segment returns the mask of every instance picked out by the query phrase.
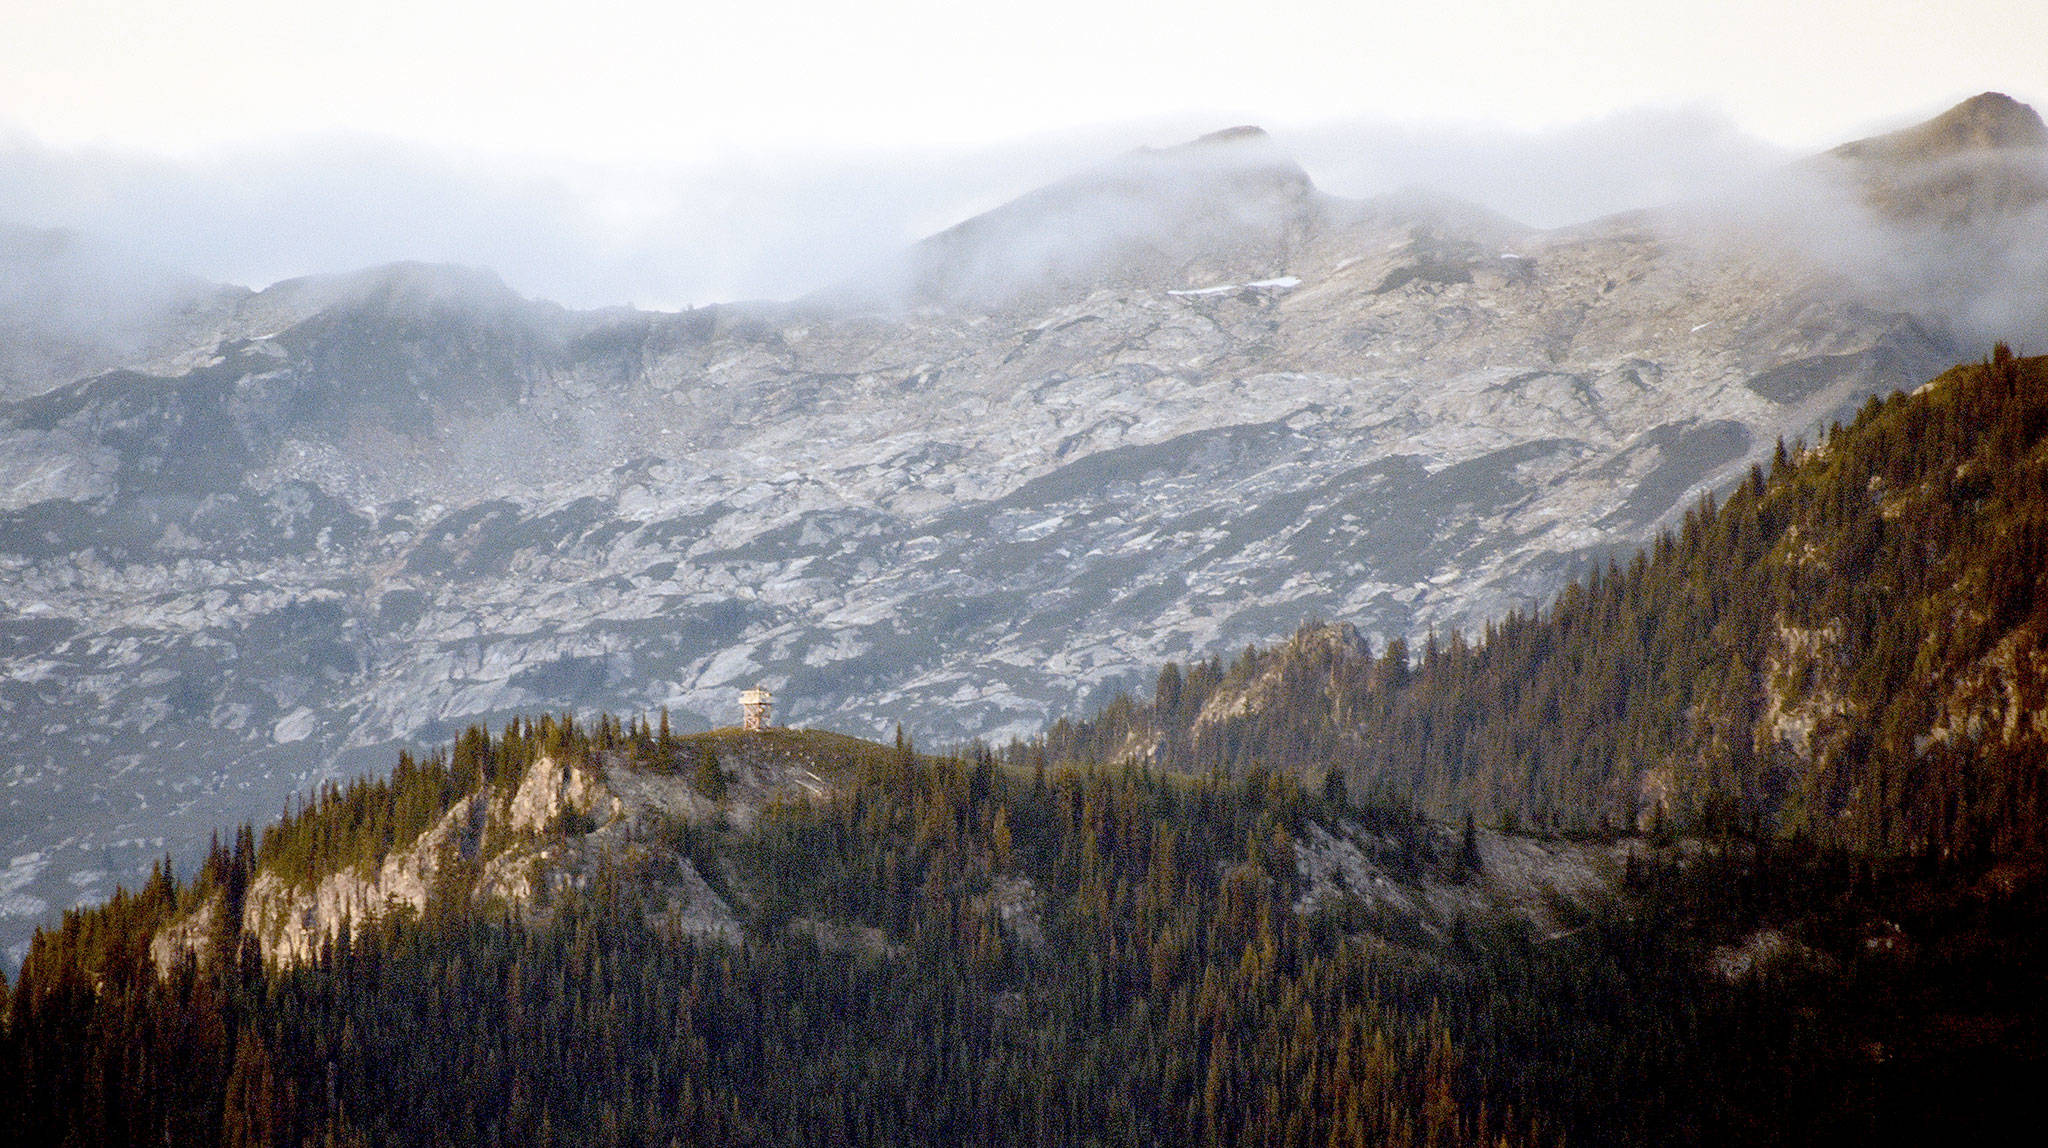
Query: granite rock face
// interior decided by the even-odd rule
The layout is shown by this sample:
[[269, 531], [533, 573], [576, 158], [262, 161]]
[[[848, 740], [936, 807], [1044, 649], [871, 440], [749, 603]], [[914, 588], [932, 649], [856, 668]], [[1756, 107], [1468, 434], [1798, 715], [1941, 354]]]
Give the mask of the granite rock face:
[[[488, 790], [462, 797], [431, 827], [374, 861], [294, 882], [268, 870], [257, 873], [242, 899], [239, 926], [268, 964], [293, 965], [312, 961], [323, 948], [395, 914], [423, 915], [431, 905], [467, 905], [539, 922], [553, 912], [563, 895], [590, 888], [602, 868], [643, 897], [646, 915], [688, 934], [739, 940], [742, 928], [731, 904], [698, 872], [689, 857], [676, 854], [662, 831], [666, 825], [718, 816], [751, 818], [764, 800], [807, 793], [819, 779], [770, 745], [749, 784], [736, 786], [729, 802], [709, 802], [674, 776], [642, 773], [619, 761], [604, 769], [542, 755], [510, 792]], [[160, 930], [151, 943], [152, 960], [164, 974], [188, 957], [210, 960], [224, 901], [218, 893]]]
[[1145, 688], [1159, 663], [1274, 640], [1314, 617], [1350, 622], [1372, 642], [1480, 622], [1631, 546], [1793, 436], [1811, 437], [1873, 393], [1918, 384], [1966, 352], [1934, 315], [1747, 230], [1647, 213], [1543, 232], [1420, 193], [1356, 203], [1323, 195], [1259, 133], [1239, 130], [1077, 177], [926, 241], [889, 275], [793, 304], [577, 313], [518, 297], [487, 272], [409, 264], [214, 297], [124, 365], [56, 386], [18, 384], [0, 416], [0, 842], [0, 945], [16, 946], [52, 908], [103, 895], [166, 851], [189, 858], [218, 825], [274, 816], [287, 796], [323, 776], [388, 768], [393, 754], [520, 711], [669, 711], [679, 730], [734, 723], [737, 691], [762, 682], [779, 694], [779, 721], [874, 734], [901, 722], [923, 744], [1024, 734], [1130, 686]]

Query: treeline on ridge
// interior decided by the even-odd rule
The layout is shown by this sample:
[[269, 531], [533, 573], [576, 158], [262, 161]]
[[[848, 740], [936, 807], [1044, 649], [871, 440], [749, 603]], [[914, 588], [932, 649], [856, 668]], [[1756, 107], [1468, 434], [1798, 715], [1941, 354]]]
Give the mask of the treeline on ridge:
[[1854, 422], [1811, 448], [1779, 448], [1770, 468], [1755, 467], [1722, 504], [1709, 496], [1624, 566], [1614, 562], [1567, 587], [1547, 608], [1490, 621], [1476, 637], [1434, 635], [1415, 656], [1397, 639], [1377, 654], [1346, 628], [1311, 627], [1279, 647], [1161, 670], [1152, 699], [1119, 698], [1090, 719], [1057, 722], [1040, 742], [1010, 747], [1013, 760], [1139, 760], [1185, 772], [1264, 766], [1316, 779], [1334, 772], [1353, 795], [1411, 803], [1439, 817], [1472, 811], [1485, 820], [1552, 830], [1636, 830], [1664, 820], [1694, 829], [1800, 833], [1874, 852], [2009, 852], [2040, 847], [2048, 820], [2048, 667], [2048, 490], [2048, 359], [2015, 357], [2001, 344], [1988, 362], [1956, 368], [1917, 392], [1871, 399]]
[[[649, 926], [634, 899], [603, 883], [539, 927], [441, 902], [420, 920], [398, 915], [326, 947], [310, 966], [266, 969], [249, 937], [159, 977], [148, 943], [178, 915], [280, 866], [365, 864], [475, 785], [507, 784], [510, 763], [542, 746], [600, 768], [622, 765], [645, 727], [600, 718], [593, 731], [553, 718], [494, 738], [478, 730], [388, 779], [329, 790], [257, 837], [245, 826], [185, 884], [168, 871], [39, 935], [7, 1004], [0, 1046], [0, 1105], [18, 1143], [948, 1143], [1148, 1141], [1492, 1144], [1531, 1131], [1486, 1107], [1426, 983], [1393, 994], [1415, 971], [1297, 918], [1291, 842], [1312, 800], [1284, 777], [1191, 782], [1131, 771], [1015, 775], [991, 758], [925, 758], [907, 744], [854, 761], [845, 791], [830, 803], [771, 804], [752, 827], [676, 823], [671, 844], [696, 857], [728, 856], [749, 890], [747, 944], [700, 940]], [[822, 944], [809, 919], [874, 931], [872, 947]], [[1029, 944], [1001, 920], [1007, 897], [1045, 921]], [[1273, 1102], [1313, 1094], [1314, 1106]]]
[[[1134, 768], [1015, 770], [989, 756], [923, 757], [907, 746], [865, 748], [833, 800], [770, 804], [750, 828], [698, 821], [671, 827], [673, 848], [725, 867], [746, 918], [746, 942], [691, 937], [648, 923], [638, 897], [603, 881], [538, 925], [452, 901], [383, 920], [295, 967], [266, 967], [251, 944], [159, 974], [147, 946], [180, 907], [263, 871], [246, 829], [186, 886], [169, 872], [40, 936], [0, 1015], [0, 1127], [10, 1144], [693, 1144], [1295, 1143], [1397, 1145], [1753, 1142], [1757, 1137], [1860, 1144], [1903, 1114], [1956, 1110], [1927, 1077], [1873, 1063], [1863, 1050], [1892, 1033], [1907, 993], [2010, 991], [2040, 956], [2038, 883], [2012, 892], [2031, 917], [1974, 901], [1981, 941], [1915, 965], [1862, 943], [1879, 912], [1919, 932], [1955, 910], [1925, 896], [1926, 877], [1830, 852], [1722, 849], [1681, 865], [1631, 865], [1625, 902], [1586, 905], [1568, 932], [1540, 937], [1521, 921], [1460, 920], [1446, 936], [1347, 898], [1305, 913], [1295, 843], [1350, 812], [1272, 772], [1190, 778]], [[1843, 979], [1806, 964], [1733, 985], [1703, 973], [1709, 948], [1811, 904], [1827, 907], [1799, 932], [1857, 970]], [[417, 763], [405, 786], [343, 790], [293, 819], [348, 818], [405, 793], [443, 793], [457, 771], [482, 782], [526, 734], [466, 736], [455, 751]], [[639, 730], [602, 719], [593, 729], [553, 723], [554, 751], [616, 764]], [[1387, 820], [1385, 833], [1436, 830]]]

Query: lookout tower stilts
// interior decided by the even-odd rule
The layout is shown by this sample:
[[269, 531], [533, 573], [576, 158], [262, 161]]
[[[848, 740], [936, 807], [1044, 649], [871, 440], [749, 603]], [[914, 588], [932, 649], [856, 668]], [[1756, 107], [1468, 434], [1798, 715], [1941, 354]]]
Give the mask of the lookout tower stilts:
[[743, 731], [756, 732], [769, 728], [773, 698], [768, 690], [757, 687], [742, 692], [740, 699], [743, 715]]

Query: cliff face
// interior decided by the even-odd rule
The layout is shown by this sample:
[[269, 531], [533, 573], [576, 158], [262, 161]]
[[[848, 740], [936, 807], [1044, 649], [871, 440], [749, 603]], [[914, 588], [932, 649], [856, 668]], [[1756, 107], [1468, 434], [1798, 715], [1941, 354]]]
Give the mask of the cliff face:
[[[804, 736], [777, 731], [758, 738], [709, 738], [702, 749], [724, 780], [722, 800], [710, 800], [681, 778], [610, 762], [601, 768], [542, 755], [510, 789], [483, 790], [461, 798], [429, 829], [370, 864], [322, 874], [310, 881], [289, 881], [273, 871], [259, 871], [244, 895], [240, 925], [267, 962], [288, 965], [310, 961], [325, 945], [394, 914], [422, 915], [433, 909], [507, 912], [534, 922], [550, 913], [558, 899], [589, 890], [602, 871], [653, 920], [691, 935], [741, 937], [733, 906], [675, 845], [672, 827], [713, 819], [745, 826], [771, 801], [828, 797], [834, 790]], [[224, 905], [218, 895], [159, 931], [149, 950], [159, 970], [166, 973], [189, 952], [205, 958]]]
[[265, 959], [284, 965], [312, 960], [322, 945], [391, 913], [424, 913], [432, 887], [452, 862], [471, 859], [489, 806], [474, 800], [461, 803], [413, 845], [388, 855], [369, 877], [352, 871], [327, 875], [312, 889], [296, 889], [272, 874], [261, 874], [247, 892], [243, 911], [242, 930], [256, 939]]

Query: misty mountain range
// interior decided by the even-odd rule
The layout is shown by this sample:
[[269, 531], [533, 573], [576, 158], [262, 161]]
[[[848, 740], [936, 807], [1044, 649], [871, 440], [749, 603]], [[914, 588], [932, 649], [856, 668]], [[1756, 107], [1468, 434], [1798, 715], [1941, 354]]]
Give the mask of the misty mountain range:
[[412, 263], [284, 282], [258, 292], [108, 265], [85, 238], [11, 227], [0, 238], [0, 732], [4, 732], [0, 942], [15, 950], [48, 910], [103, 895], [166, 851], [189, 857], [217, 825], [269, 818], [311, 778], [387, 765], [390, 750], [539, 709], [669, 711], [682, 730], [731, 724], [736, 691], [760, 681], [781, 697], [780, 721], [869, 733], [900, 722], [923, 743], [1018, 735], [1145, 680], [1163, 659], [1206, 656], [1289, 633], [1308, 616], [1348, 620], [1377, 641], [1481, 622], [1644, 540], [1702, 493], [1732, 482], [1782, 438], [1811, 437], [1876, 392], [1915, 385], [1998, 337], [2029, 345], [2048, 329], [2048, 137], [2031, 108], [1987, 94], [1917, 128], [1814, 157], [1747, 195], [1543, 231], [1424, 190], [1356, 202], [1327, 195], [1261, 131], [1242, 127], [1077, 174], [922, 241], [889, 269], [794, 300], [673, 312], [573, 311], [520, 297], [489, 271]]

